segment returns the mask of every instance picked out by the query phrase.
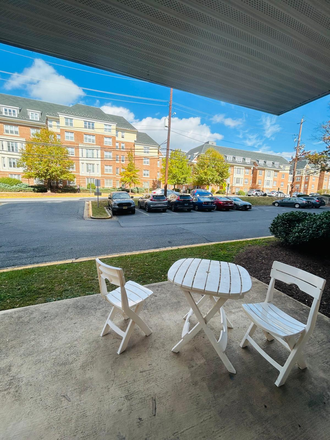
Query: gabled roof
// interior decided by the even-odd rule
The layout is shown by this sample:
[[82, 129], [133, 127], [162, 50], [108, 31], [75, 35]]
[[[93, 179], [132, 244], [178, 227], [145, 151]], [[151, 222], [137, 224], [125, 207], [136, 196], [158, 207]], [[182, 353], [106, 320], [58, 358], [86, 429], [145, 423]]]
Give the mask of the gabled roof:
[[33, 122], [37, 122], [29, 119], [28, 109], [31, 110], [35, 110], [40, 112], [40, 118], [39, 122], [45, 124], [47, 116], [58, 117], [59, 114], [64, 114], [78, 117], [91, 119], [116, 124], [117, 129], [125, 129], [137, 131], [135, 127], [128, 122], [124, 117], [104, 113], [100, 108], [80, 104], [76, 104], [72, 106], [65, 106], [52, 103], [4, 94], [0, 94], [0, 106], [3, 105], [18, 107], [19, 111], [18, 117], [2, 116], [13, 122], [18, 119], [23, 120], [27, 120]]
[[159, 147], [159, 144], [155, 141], [147, 134], [142, 132], [138, 132], [137, 135], [137, 140], [136, 138], [135, 144], [137, 144], [149, 146], [154, 146]]
[[[227, 147], [218, 146], [211, 142], [207, 142], [203, 144], [188, 151], [187, 155], [189, 160], [193, 160], [194, 156], [204, 153], [210, 148], [214, 148], [216, 150], [225, 157], [226, 161], [232, 163], [238, 163], [235, 159], [236, 157], [245, 158], [249, 158], [253, 161], [260, 161], [277, 162], [281, 165], [288, 165], [289, 163], [286, 159], [278, 155], [255, 152], [246, 150]], [[232, 157], [232, 161], [227, 159], [228, 155]]]

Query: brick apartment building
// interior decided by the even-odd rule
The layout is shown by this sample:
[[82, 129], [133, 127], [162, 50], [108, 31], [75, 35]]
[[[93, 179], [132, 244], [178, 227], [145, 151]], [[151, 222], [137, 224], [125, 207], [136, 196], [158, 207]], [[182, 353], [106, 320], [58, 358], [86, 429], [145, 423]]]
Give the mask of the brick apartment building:
[[140, 171], [141, 186], [147, 189], [156, 186], [160, 177], [161, 161], [158, 144], [145, 133], [140, 132], [123, 117], [106, 114], [99, 108], [77, 104], [70, 107], [8, 95], [0, 94], [0, 177], [14, 177], [31, 184], [35, 183], [22, 178], [23, 170], [17, 166], [20, 154], [20, 150], [36, 131], [47, 127], [56, 134], [62, 145], [67, 147], [70, 157], [74, 163], [72, 172], [75, 176], [74, 184], [86, 187], [88, 183], [94, 183], [96, 179], [100, 179], [102, 188], [120, 187], [120, 172], [126, 167], [128, 151], [132, 150], [136, 166]]
[[307, 160], [300, 160], [297, 164], [295, 180], [294, 185], [294, 191], [303, 193], [307, 194], [314, 193], [321, 191], [325, 191], [330, 192], [330, 172], [319, 172], [313, 164], [309, 164]]
[[279, 190], [289, 194], [291, 184], [290, 165], [288, 161], [280, 156], [261, 153], [232, 148], [218, 146], [213, 142], [209, 141], [191, 150], [187, 154], [190, 162], [195, 163], [199, 155], [206, 152], [208, 148], [213, 148], [224, 156], [225, 160], [229, 165], [230, 176], [227, 180], [227, 187], [226, 189], [229, 194], [234, 194], [241, 190], [245, 192], [252, 188], [256, 189], [260, 189], [264, 191]]

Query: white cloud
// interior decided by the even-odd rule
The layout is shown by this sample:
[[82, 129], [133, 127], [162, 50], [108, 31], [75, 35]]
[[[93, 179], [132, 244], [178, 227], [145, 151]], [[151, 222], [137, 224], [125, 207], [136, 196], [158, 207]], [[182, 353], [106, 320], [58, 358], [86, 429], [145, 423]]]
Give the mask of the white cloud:
[[267, 154], [275, 155], [283, 157], [289, 161], [292, 159], [294, 153], [292, 151], [288, 152], [276, 152], [272, 151], [270, 147], [266, 145], [261, 146], [256, 152], [259, 152]]
[[82, 89], [73, 82], [62, 75], [58, 74], [54, 68], [41, 59], [35, 59], [32, 66], [24, 69], [22, 74], [14, 73], [3, 86], [8, 90], [25, 88], [31, 98], [42, 100], [64, 105], [69, 105], [75, 103], [77, 99], [85, 95]]
[[102, 111], [106, 112], [105, 113], [124, 117], [126, 120], [133, 124], [136, 120], [135, 121], [135, 116], [133, 112], [126, 108], [125, 107], [112, 105], [111, 103], [108, 103], [100, 107]]
[[[174, 117], [171, 124], [170, 149], [180, 149], [184, 151], [187, 151], [208, 141], [215, 141], [223, 139], [223, 135], [219, 133], [212, 133], [209, 126], [201, 123], [201, 117], [181, 118]], [[136, 121], [134, 125], [139, 131], [145, 132], [152, 138], [160, 144], [164, 142], [167, 138], [167, 128], [165, 128], [165, 117], [157, 118], [147, 117], [140, 121]]]
[[[181, 119], [173, 116], [171, 124], [170, 149], [180, 149], [184, 151], [187, 151], [208, 141], [215, 141], [223, 139], [223, 135], [219, 133], [213, 133], [208, 125], [201, 123], [201, 118], [197, 117], [185, 118]], [[166, 117], [147, 117], [139, 121], [135, 116], [134, 113], [125, 107], [119, 107], [108, 103], [100, 108], [106, 113], [124, 117], [127, 120], [135, 126], [139, 131], [147, 133], [149, 136], [164, 147], [167, 136], [167, 129], [165, 126]]]
[[265, 116], [263, 115], [261, 119], [261, 124], [263, 127], [264, 133], [264, 137], [274, 139], [273, 135], [281, 130], [281, 129], [280, 125], [276, 124], [276, 116]]
[[217, 123], [221, 123], [230, 128], [235, 128], [240, 126], [244, 123], [243, 119], [238, 119], [226, 118], [224, 114], [218, 114], [214, 116], [213, 115], [212, 122]]

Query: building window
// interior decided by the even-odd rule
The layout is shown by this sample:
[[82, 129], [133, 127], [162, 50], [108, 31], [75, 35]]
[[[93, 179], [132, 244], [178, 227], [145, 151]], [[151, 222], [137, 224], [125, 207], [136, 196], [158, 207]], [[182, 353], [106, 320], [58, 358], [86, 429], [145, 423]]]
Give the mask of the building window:
[[119, 155], [116, 155], [116, 162], [119, 162]]
[[111, 179], [105, 179], [105, 187], [108, 188], [112, 188], [113, 186], [113, 180]]
[[112, 146], [112, 138], [110, 137], [105, 137], [104, 140], [104, 145], [111, 146]]
[[150, 162], [149, 158], [143, 158], [143, 165], [149, 165], [150, 163]]
[[119, 149], [119, 144], [120, 143], [116, 142], [116, 149]]
[[302, 179], [300, 177], [296, 177], [296, 181], [300, 181]]
[[245, 170], [245, 174], [249, 174], [250, 172], [250, 170], [246, 168]]
[[88, 149], [84, 150], [86, 151], [86, 158], [94, 158], [94, 150], [92, 149]]
[[9, 174], [10, 179], [11, 178], [14, 178], [20, 180], [21, 180], [21, 175], [19, 174]]
[[110, 165], [105, 165], [105, 173], [107, 173], [112, 174], [113, 170], [112, 171], [112, 166]]
[[149, 147], [144, 147], [144, 154], [149, 154], [149, 150], [150, 151]]
[[261, 185], [261, 180], [258, 180], [258, 184]]
[[246, 158], [245, 161], [247, 164], [250, 164], [251, 160], [250, 158]]
[[110, 124], [104, 124], [104, 131], [107, 132], [111, 132], [112, 130], [112, 125]]
[[227, 161], [231, 162], [232, 160], [232, 156], [227, 155], [229, 156], [227, 156]]
[[110, 151], [105, 151], [104, 154], [104, 158], [107, 159], [112, 159], [112, 152]]
[[143, 177], [149, 177], [149, 170], [143, 170]]
[[32, 137], [39, 133], [40, 131], [40, 130], [35, 128], [31, 128], [30, 131], [31, 137]]
[[303, 185], [305, 186], [306, 189], [308, 186], [308, 184]]
[[89, 129], [94, 130], [95, 126], [95, 123], [94, 122], [84, 121], [84, 127], [85, 129]]
[[311, 188], [314, 189], [314, 185], [312, 184]]
[[123, 131], [121, 134], [121, 138], [124, 139], [125, 138], [125, 134]]
[[160, 167], [160, 161], [158, 159], [157, 163], [157, 167]]
[[68, 151], [69, 156], [74, 156], [75, 154], [75, 149], [73, 148], [68, 147], [67, 149]]
[[239, 175], [243, 174], [243, 169], [241, 168], [234, 167], [234, 174]]
[[119, 168], [117, 166], [116, 171], [116, 175], [119, 175]]
[[61, 141], [61, 135], [59, 134], [56, 135], [58, 141]]
[[160, 177], [160, 172], [157, 172], [157, 179], [161, 178]]
[[280, 186], [283, 187], [284, 186], [284, 182], [281, 182]]
[[242, 185], [243, 183], [243, 179], [241, 178], [235, 178], [235, 184], [238, 185]]
[[274, 172], [274, 176], [275, 178], [279, 175], [278, 174], [277, 172]]
[[19, 135], [19, 130], [18, 126], [6, 125], [4, 125], [4, 131], [6, 134]]
[[9, 158], [9, 168], [17, 168], [17, 164], [18, 160], [17, 158]]
[[2, 114], [8, 116], [17, 117], [17, 109], [11, 108], [3, 108], [2, 110]]
[[263, 174], [262, 170], [259, 170], [259, 176], [261, 176]]
[[306, 176], [305, 179], [305, 181], [308, 181], [308, 176]]
[[73, 119], [71, 118], [66, 118], [64, 119], [65, 123], [65, 126], [73, 127]]
[[273, 181], [273, 186], [277, 186], [277, 181]]
[[86, 171], [90, 173], [94, 173], [94, 168], [95, 170], [94, 164], [86, 163]]
[[271, 177], [271, 171], [267, 171], [267, 177]]
[[65, 140], [68, 141], [74, 141], [74, 133], [72, 132], [65, 132]]
[[286, 178], [285, 177], [285, 174], [282, 174], [282, 179]]
[[314, 176], [312, 180], [313, 180], [314, 183], [315, 181], [315, 177]]
[[30, 120], [34, 120], [39, 121], [40, 117], [40, 112], [32, 111], [31, 112], [30, 110], [29, 115]]
[[70, 166], [69, 170], [71, 171], [75, 171], [75, 163], [74, 163]]
[[17, 154], [19, 147], [19, 143], [17, 142], [7, 141], [7, 147], [8, 151], [12, 152], [16, 152]]
[[149, 189], [149, 182], [143, 182], [143, 186], [145, 189]]
[[236, 161], [238, 162], [242, 162], [242, 157], [236, 157]]
[[244, 182], [246, 184], [248, 184], [248, 179], [245, 179]]
[[53, 127], [53, 121], [48, 121], [48, 128], [52, 129]]
[[84, 143], [91, 143], [95, 144], [95, 135], [90, 135], [84, 134]]
[[125, 163], [125, 156], [122, 155], [121, 158], [121, 162], [124, 163]]
[[116, 137], [119, 138], [121, 134], [119, 131], [116, 131]]
[[124, 150], [125, 150], [125, 144], [123, 143], [121, 143], [121, 149]]

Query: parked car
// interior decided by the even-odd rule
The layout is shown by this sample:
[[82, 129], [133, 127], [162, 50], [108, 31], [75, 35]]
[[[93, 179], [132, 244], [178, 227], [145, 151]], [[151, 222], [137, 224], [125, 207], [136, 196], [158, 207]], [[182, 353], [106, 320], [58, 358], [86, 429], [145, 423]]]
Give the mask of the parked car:
[[195, 189], [193, 190], [192, 190], [190, 194], [191, 194], [192, 197], [199, 196], [211, 196], [212, 198], [213, 194], [209, 191], [204, 189]]
[[178, 195], [174, 194], [170, 194], [168, 198], [168, 208], [172, 210], [173, 212], [179, 210], [185, 210], [189, 212], [193, 209], [193, 200], [190, 194], [180, 194]]
[[271, 192], [267, 193], [267, 196], [274, 197], [284, 197], [282, 198], [286, 197], [286, 194], [281, 191], [270, 191]]
[[[160, 188], [156, 188], [158, 189], [152, 191], [151, 194], [154, 195], [164, 195], [164, 189]], [[169, 195], [176, 194], [174, 195], [179, 195], [180, 193], [168, 189], [167, 192], [167, 198]]]
[[146, 212], [150, 212], [154, 210], [160, 210], [164, 212], [166, 211], [168, 203], [167, 199], [164, 195], [150, 194], [146, 195], [146, 196], [139, 198], [138, 203], [138, 208], [142, 210], [142, 208], [146, 210]]
[[217, 211], [218, 210], [225, 210], [227, 211], [231, 209], [234, 209], [234, 202], [228, 198], [227, 197], [223, 197], [215, 196], [214, 199]]
[[312, 204], [308, 201], [301, 197], [290, 197], [275, 201], [271, 204], [277, 207], [280, 206], [286, 207], [303, 208], [308, 208], [312, 206]]
[[121, 191], [119, 192], [112, 192], [108, 197], [108, 207], [112, 212], [113, 216], [114, 215], [120, 212], [130, 212], [131, 214], [135, 214], [135, 203], [126, 191]]
[[318, 193], [310, 193], [309, 196], [314, 197], [319, 197], [322, 195]]
[[325, 205], [325, 203], [324, 199], [317, 197], [304, 196], [303, 199], [308, 201], [313, 205], [312, 207], [316, 208], [320, 208], [320, 207]]
[[200, 210], [213, 211], [216, 209], [215, 202], [213, 197], [208, 195], [204, 196], [205, 195], [195, 195], [193, 198], [193, 209], [197, 211]]
[[248, 202], [242, 200], [238, 197], [230, 197], [230, 200], [232, 200], [234, 204], [234, 209], [239, 210], [251, 210], [252, 208], [252, 204]]
[[250, 189], [247, 193], [248, 196], [265, 196], [267, 195], [264, 191], [255, 189], [251, 190]]

